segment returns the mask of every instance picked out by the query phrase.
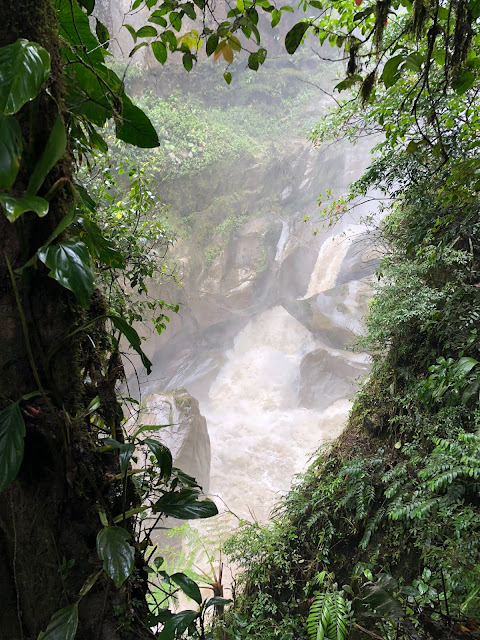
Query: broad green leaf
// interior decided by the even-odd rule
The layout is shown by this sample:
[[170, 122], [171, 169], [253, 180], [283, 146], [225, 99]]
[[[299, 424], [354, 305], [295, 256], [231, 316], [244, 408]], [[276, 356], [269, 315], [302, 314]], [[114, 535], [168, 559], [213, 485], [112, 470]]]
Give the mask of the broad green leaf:
[[458, 95], [462, 95], [472, 87], [475, 81], [475, 73], [468, 70], [464, 70], [458, 77], [452, 81], [452, 87]]
[[27, 196], [15, 197], [2, 193], [0, 196], [0, 203], [8, 220], [13, 223], [16, 219], [26, 212], [33, 211], [40, 217], [44, 216], [48, 213], [49, 203], [44, 199], [37, 196]]
[[13, 116], [9, 116], [5, 117], [0, 115], [0, 189], [10, 189], [14, 183], [19, 170], [21, 154], [23, 149], [22, 135], [19, 123]]
[[167, 58], [167, 51], [166, 47], [164, 43], [160, 41], [156, 41], [151, 44], [152, 51], [155, 57], [162, 65], [166, 62]]
[[285, 47], [288, 53], [291, 54], [295, 53], [302, 40], [303, 37], [308, 29], [310, 24], [306, 22], [300, 22], [295, 25], [286, 35], [285, 40]]
[[56, 0], [57, 16], [59, 24], [59, 34], [72, 48], [75, 52], [75, 56], [64, 49], [63, 54], [69, 59], [76, 57], [82, 58], [89, 67], [94, 66], [103, 62], [107, 54], [104, 48], [100, 46], [97, 38], [93, 35], [88, 17], [76, 0]]
[[139, 29], [136, 33], [137, 38], [152, 37], [156, 37], [157, 35], [157, 31], [153, 26], [149, 25], [145, 25]]
[[76, 634], [78, 623], [78, 604], [76, 603], [60, 610], [53, 615], [47, 629], [39, 634], [38, 640], [74, 640]]
[[39, 190], [48, 174], [65, 152], [67, 140], [64, 123], [59, 115], [55, 122], [46, 144], [45, 148], [32, 173], [29, 180], [26, 195], [35, 195]]
[[15, 478], [22, 463], [24, 448], [25, 424], [18, 403], [13, 403], [5, 408], [0, 414], [0, 492], [7, 488]]
[[49, 276], [56, 280], [60, 284], [74, 293], [81, 306], [88, 309], [89, 303], [89, 299], [94, 290], [94, 276], [90, 264], [90, 256], [86, 245], [80, 241], [66, 241], [43, 248], [38, 252], [38, 256], [43, 263], [50, 269]]
[[103, 529], [98, 533], [96, 543], [98, 556], [103, 562], [103, 567], [108, 576], [112, 579], [116, 587], [120, 587], [123, 583], [132, 573], [134, 566], [135, 549], [126, 541], [130, 538], [130, 534], [122, 527], [111, 526]]
[[160, 640], [171, 640], [175, 637], [180, 638], [183, 633], [194, 620], [199, 617], [199, 612], [191, 610], [184, 610], [172, 616], [166, 621], [162, 630], [156, 637]]
[[172, 471], [172, 454], [168, 448], [160, 442], [151, 438], [147, 438], [141, 442], [142, 444], [147, 445], [155, 456], [160, 467], [160, 476], [166, 479], [170, 478]]
[[150, 16], [148, 19], [148, 21], [163, 27], [166, 27], [168, 23], [166, 19], [158, 11], [154, 11]]
[[480, 16], [480, 0], [469, 0], [468, 5], [468, 7], [472, 15], [473, 19], [477, 20]]
[[19, 111], [24, 104], [36, 97], [50, 72], [50, 57], [47, 51], [38, 44], [24, 39], [19, 39], [14, 43], [0, 48], [0, 114], [11, 115]]
[[159, 146], [158, 136], [150, 120], [142, 110], [134, 105], [128, 97], [124, 95], [122, 99], [122, 116], [116, 120], [116, 133], [118, 138], [126, 142], [142, 148], [151, 148]]
[[219, 38], [217, 33], [212, 33], [207, 40], [206, 45], [206, 50], [207, 56], [209, 56], [213, 54], [216, 50], [217, 46], [218, 46]]
[[470, 357], [463, 357], [458, 360], [459, 361], [452, 366], [456, 374], [466, 374], [470, 372], [475, 366], [479, 364], [478, 361]]
[[[182, 59], [183, 65], [187, 72], [188, 72], [192, 69], [193, 65], [193, 58], [191, 53], [190, 52], [186, 52], [182, 57]], [[233, 55], [232, 58], [233, 60]]]
[[193, 4], [189, 2], [185, 3], [181, 7], [184, 12], [191, 20], [195, 20], [196, 18], [196, 14], [195, 9]]
[[108, 316], [114, 325], [125, 337], [136, 352], [140, 355], [142, 363], [145, 367], [147, 371], [147, 375], [151, 373], [152, 364], [141, 348], [141, 340], [136, 330], [132, 327], [121, 317], [112, 315], [108, 315]]
[[233, 600], [219, 597], [213, 597], [208, 600], [205, 605], [206, 609], [212, 606], [224, 606], [230, 604]]
[[230, 72], [225, 72], [223, 75], [224, 78], [227, 84], [230, 85], [232, 80], [232, 76]]
[[199, 604], [203, 603], [202, 602], [202, 598], [200, 590], [197, 584], [193, 580], [183, 573], [176, 573], [170, 576], [171, 581], [178, 585], [185, 594]]
[[153, 506], [153, 512], [156, 513], [160, 512], [168, 516], [186, 520], [204, 518], [210, 517], [217, 514], [218, 510], [214, 502], [208, 499], [202, 501], [198, 500], [199, 494], [195, 489], [183, 489], [178, 492], [172, 492], [164, 494]]
[[405, 55], [398, 55], [389, 59], [386, 63], [383, 70], [382, 75], [382, 79], [386, 88], [388, 88], [392, 86], [396, 83], [400, 76], [398, 72], [398, 67], [405, 59]]

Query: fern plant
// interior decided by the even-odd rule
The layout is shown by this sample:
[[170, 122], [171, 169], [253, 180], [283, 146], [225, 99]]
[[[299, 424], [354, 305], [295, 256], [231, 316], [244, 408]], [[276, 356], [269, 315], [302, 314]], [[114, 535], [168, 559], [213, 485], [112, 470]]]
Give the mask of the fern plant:
[[[317, 593], [311, 606], [307, 620], [307, 629], [310, 640], [345, 640], [348, 634], [348, 629], [351, 616], [351, 603], [345, 597], [343, 591], [339, 591], [336, 584], [330, 584], [325, 591]], [[319, 581], [323, 582], [327, 572], [322, 572], [319, 576]]]

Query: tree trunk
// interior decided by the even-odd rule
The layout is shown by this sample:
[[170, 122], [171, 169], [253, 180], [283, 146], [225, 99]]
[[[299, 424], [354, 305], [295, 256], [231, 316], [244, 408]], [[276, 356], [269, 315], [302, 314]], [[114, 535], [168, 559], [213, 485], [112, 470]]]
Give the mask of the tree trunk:
[[[89, 332], [90, 338], [80, 331], [72, 338], [68, 337], [72, 330], [106, 311], [101, 294], [94, 294], [89, 312], [79, 308], [73, 295], [48, 276], [48, 270], [41, 265], [11, 279], [8, 261], [14, 272], [31, 257], [69, 210], [73, 201], [69, 184], [72, 172], [72, 157], [68, 151], [51, 172], [39, 195], [44, 194], [60, 177], [65, 179], [50, 203], [49, 214], [42, 220], [31, 212], [12, 224], [0, 212], [0, 410], [29, 392], [42, 391], [39, 395], [21, 404], [26, 430], [24, 459], [17, 478], [12, 485], [0, 494], [0, 640], [36, 640], [38, 633], [46, 628], [53, 613], [76, 601], [84, 581], [102, 567], [95, 549], [97, 534], [100, 528], [99, 508], [109, 515], [121, 512], [119, 491], [107, 479], [119, 471], [115, 454], [101, 455], [95, 452], [95, 435], [82, 413], [92, 398], [100, 394], [105, 422], [118, 427], [117, 406], [113, 380], [108, 379], [108, 355], [93, 348], [91, 342], [102, 345], [104, 328], [99, 321]], [[32, 157], [38, 157], [62, 105], [62, 70], [54, 0], [3, 0], [0, 4], [0, 48], [22, 38], [40, 43], [51, 55], [51, 71], [47, 91], [23, 108], [18, 115], [27, 151]], [[151, 637], [148, 630], [131, 617], [129, 601], [133, 598], [144, 603], [144, 573], [140, 571], [134, 587], [116, 590], [104, 573], [80, 603], [77, 640], [107, 640]], [[21, 194], [29, 179], [22, 168], [14, 188]]]

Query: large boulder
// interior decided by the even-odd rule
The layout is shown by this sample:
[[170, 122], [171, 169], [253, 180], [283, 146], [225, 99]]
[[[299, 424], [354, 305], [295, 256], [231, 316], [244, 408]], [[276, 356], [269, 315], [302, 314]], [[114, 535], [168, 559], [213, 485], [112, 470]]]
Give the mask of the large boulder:
[[365, 354], [346, 354], [336, 351], [319, 348], [305, 355], [301, 362], [300, 371], [299, 405], [304, 408], [311, 409], [323, 410], [338, 400], [351, 397], [355, 389], [355, 382], [363, 381], [369, 370]]
[[149, 426], [167, 425], [159, 431], [155, 430], [155, 437], [161, 438], [162, 443], [169, 448], [172, 454], [174, 465], [195, 478], [202, 487], [204, 492], [208, 492], [210, 480], [210, 465], [211, 461], [210, 440], [205, 417], [200, 413], [198, 401], [183, 388], [161, 393], [155, 393], [146, 397], [142, 403], [138, 424]]

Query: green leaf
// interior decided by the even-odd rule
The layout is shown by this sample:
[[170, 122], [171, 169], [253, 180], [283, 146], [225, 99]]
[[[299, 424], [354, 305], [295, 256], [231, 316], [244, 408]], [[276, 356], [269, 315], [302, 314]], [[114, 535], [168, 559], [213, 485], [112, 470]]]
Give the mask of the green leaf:
[[69, 59], [81, 58], [89, 67], [99, 65], [104, 61], [106, 53], [104, 48], [100, 47], [97, 39], [92, 32], [89, 19], [87, 15], [79, 5], [77, 0], [56, 0], [57, 17], [59, 24], [59, 34], [74, 51], [74, 56], [64, 48], [63, 53]]
[[103, 528], [98, 534], [96, 543], [98, 556], [103, 562], [103, 567], [108, 576], [112, 579], [116, 587], [120, 587], [123, 583], [132, 573], [134, 566], [135, 549], [126, 541], [130, 538], [130, 535], [124, 528], [112, 526]]
[[137, 38], [151, 37], [155, 37], [158, 35], [156, 30], [153, 26], [149, 25], [145, 25], [139, 29], [136, 33]]
[[174, 583], [178, 585], [183, 592], [190, 598], [194, 600], [198, 604], [202, 604], [202, 596], [199, 588], [197, 584], [193, 580], [183, 573], [176, 573], [170, 576], [170, 578]]
[[123, 443], [111, 438], [107, 438], [102, 440], [102, 444], [107, 445], [115, 449], [119, 450], [119, 458], [120, 468], [123, 476], [127, 472], [129, 463], [132, 456], [135, 450], [134, 444], [130, 443]]
[[187, 72], [188, 72], [192, 69], [193, 65], [193, 58], [191, 53], [189, 52], [185, 52], [182, 58], [183, 65]]
[[114, 325], [125, 337], [136, 352], [140, 355], [142, 363], [145, 367], [147, 371], [147, 375], [151, 373], [152, 364], [141, 348], [141, 340], [136, 330], [132, 327], [121, 317], [113, 315], [106, 316], [111, 320]]
[[156, 637], [160, 640], [171, 640], [175, 637], [179, 638], [193, 621], [199, 616], [198, 612], [191, 610], [184, 610], [172, 616], [166, 621], [162, 630]]
[[468, 5], [468, 7], [472, 16], [474, 20], [478, 19], [480, 16], [480, 0], [469, 0]]
[[160, 41], [156, 41], [151, 44], [152, 51], [155, 57], [162, 65], [166, 62], [167, 58], [167, 51], [166, 47], [164, 43]]
[[229, 604], [234, 601], [230, 599], [228, 599], [220, 597], [213, 597], [208, 600], [205, 605], [205, 609], [206, 609], [212, 606], [224, 606]]
[[393, 86], [398, 80], [400, 76], [398, 72], [398, 67], [405, 59], [405, 55], [398, 55], [389, 59], [386, 63], [383, 70], [382, 75], [382, 79], [386, 88]]
[[177, 40], [175, 35], [171, 30], [167, 30], [163, 33], [162, 33], [160, 37], [165, 44], [168, 44], [171, 51], [175, 51], [177, 47]]
[[78, 623], [78, 604], [76, 603], [64, 608], [55, 613], [52, 617], [50, 623], [45, 631], [40, 633], [37, 640], [74, 640], [76, 634]]
[[105, 49], [109, 49], [108, 48], [110, 37], [109, 32], [106, 26], [96, 18], [96, 24], [95, 31], [98, 39], [100, 43]]
[[19, 123], [13, 116], [9, 116], [5, 117], [0, 115], [0, 189], [10, 189], [14, 183], [19, 170], [21, 154], [23, 149], [22, 135]]
[[300, 22], [295, 25], [286, 35], [285, 40], [285, 47], [288, 53], [291, 54], [295, 53], [302, 40], [303, 37], [308, 29], [310, 24], [306, 22]]
[[168, 448], [160, 442], [151, 438], [147, 438], [141, 442], [142, 444], [147, 445], [155, 456], [160, 467], [160, 476], [166, 479], [170, 478], [172, 471], [172, 454]]
[[90, 266], [90, 258], [88, 250], [85, 244], [80, 241], [65, 241], [52, 246], [44, 247], [38, 252], [39, 259], [50, 269], [49, 276], [56, 280], [60, 284], [74, 293], [81, 306], [88, 309], [89, 303], [89, 299], [94, 290], [94, 277], [93, 272]]
[[65, 151], [67, 142], [65, 128], [61, 117], [58, 115], [47, 141], [45, 148], [30, 177], [25, 195], [35, 195], [39, 190], [48, 174], [62, 156]]
[[207, 40], [206, 45], [206, 50], [207, 56], [209, 56], [213, 54], [218, 46], [219, 38], [217, 33], [212, 33]]
[[159, 146], [159, 142], [157, 134], [150, 120], [142, 110], [134, 105], [125, 94], [122, 99], [122, 117], [116, 119], [116, 134], [118, 138], [130, 144], [143, 148], [151, 148]]
[[122, 26], [127, 29], [132, 37], [135, 43], [137, 39], [136, 31], [131, 25], [127, 24], [123, 24]]
[[273, 28], [273, 27], [277, 26], [281, 19], [282, 13], [280, 10], [274, 9], [272, 13], [271, 27]]
[[78, 0], [80, 5], [84, 7], [87, 11], [88, 16], [89, 15], [93, 12], [95, 5], [95, 0]]
[[50, 74], [50, 57], [47, 51], [36, 43], [20, 39], [14, 43], [0, 48], [0, 114], [11, 115], [19, 111], [23, 105], [37, 96], [42, 86]]
[[475, 81], [475, 75], [473, 71], [465, 70], [456, 78], [452, 82], [452, 87], [458, 95], [462, 95], [472, 87]]
[[195, 20], [196, 18], [196, 14], [195, 9], [193, 4], [189, 2], [185, 3], [181, 7], [184, 12], [191, 20]]
[[8, 220], [13, 223], [16, 219], [26, 212], [33, 211], [40, 217], [45, 216], [48, 212], [49, 204], [45, 199], [35, 196], [14, 197], [3, 193], [0, 196], [0, 203]]
[[159, 26], [166, 27], [168, 23], [167, 22], [167, 21], [159, 11], [154, 11], [147, 20], [154, 23], [154, 24], [158, 24]]
[[172, 492], [164, 494], [153, 506], [153, 512], [156, 513], [160, 512], [168, 516], [186, 520], [204, 518], [210, 517], [217, 514], [218, 510], [214, 502], [209, 499], [198, 501], [199, 492], [193, 489], [183, 489], [178, 492]]
[[478, 361], [470, 357], [462, 357], [452, 367], [456, 374], [466, 374], [470, 372], [475, 366], [479, 364]]
[[223, 75], [224, 78], [227, 84], [230, 85], [232, 80], [232, 76], [230, 72], [225, 72]]
[[105, 238], [97, 224], [86, 215], [81, 218], [81, 224], [86, 234], [84, 240], [92, 256], [112, 268], [121, 269], [125, 268], [125, 257], [114, 247], [113, 243]]
[[13, 403], [5, 408], [0, 414], [0, 492], [9, 486], [16, 476], [20, 467], [23, 458], [25, 429], [24, 421], [18, 403]]

